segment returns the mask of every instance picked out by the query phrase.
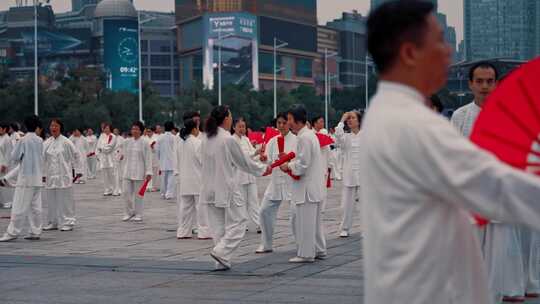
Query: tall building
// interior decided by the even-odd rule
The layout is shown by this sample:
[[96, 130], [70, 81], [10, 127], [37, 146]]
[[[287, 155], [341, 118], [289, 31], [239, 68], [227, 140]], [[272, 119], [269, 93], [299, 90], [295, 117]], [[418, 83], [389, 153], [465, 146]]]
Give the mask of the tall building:
[[[71, 0], [72, 6], [72, 11], [76, 12], [81, 10], [84, 6], [89, 5], [93, 5], [97, 4], [103, 0]], [[133, 3], [133, 0], [131, 0], [129, 1]]]
[[538, 19], [540, 15], [540, 2], [536, 0], [485, 0], [481, 1], [469, 0], [464, 0], [464, 20], [465, 56], [467, 60], [478, 60], [497, 57], [524, 60], [530, 59], [539, 53], [539, 37], [540, 33]]
[[445, 14], [441, 13], [437, 13], [436, 15], [439, 22], [443, 28], [444, 29], [445, 39], [450, 46], [451, 46], [454, 56], [454, 61], [457, 61], [457, 42], [456, 31], [454, 27], [448, 25], [447, 21], [447, 17]]
[[274, 72], [274, 44], [283, 46], [276, 51], [276, 78], [279, 86], [289, 90], [302, 84], [315, 85], [314, 64], [321, 59], [317, 50], [317, 0], [177, 0], [175, 8], [178, 31], [178, 51], [180, 58], [181, 82], [182, 88], [187, 89], [195, 82], [201, 82], [206, 88], [214, 88], [218, 83], [218, 71], [222, 71], [222, 84], [239, 83], [246, 83], [257, 89], [269, 89], [273, 88]]
[[[393, 1], [391, 0], [371, 0], [371, 9], [373, 9], [382, 4], [386, 2]], [[438, 0], [424, 0], [427, 1], [432, 2], [437, 8], [438, 6]]]

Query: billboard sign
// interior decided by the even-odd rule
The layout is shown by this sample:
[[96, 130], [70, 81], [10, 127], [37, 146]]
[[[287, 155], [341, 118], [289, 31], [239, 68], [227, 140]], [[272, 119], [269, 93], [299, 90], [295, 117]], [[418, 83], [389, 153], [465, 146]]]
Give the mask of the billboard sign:
[[134, 93], [138, 93], [139, 69], [139, 37], [137, 20], [104, 20], [104, 59], [103, 57], [104, 68], [107, 75], [107, 87], [114, 91], [128, 91]]

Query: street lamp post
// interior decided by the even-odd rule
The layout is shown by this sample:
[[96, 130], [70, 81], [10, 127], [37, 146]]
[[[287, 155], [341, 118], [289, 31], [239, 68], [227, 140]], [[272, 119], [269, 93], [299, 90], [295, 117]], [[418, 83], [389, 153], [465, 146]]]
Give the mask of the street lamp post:
[[142, 29], [141, 25], [154, 20], [158, 18], [152, 17], [146, 20], [142, 21], [141, 20], [141, 13], [142, 12], [138, 11], [138, 31], [139, 53], [139, 57], [138, 64], [139, 74], [138, 72], [139, 86], [139, 121], [140, 121], [144, 123], [143, 114], [143, 100], [142, 79]]
[[234, 35], [230, 33], [223, 36], [221, 35], [221, 31], [219, 31], [218, 34], [218, 105], [222, 106], [222, 77], [221, 73], [222, 67], [221, 69], [222, 62], [221, 41], [229, 37], [233, 36]]
[[38, 41], [38, 5], [39, 1], [38, 0], [34, 0], [34, 113], [37, 117], [38, 113], [38, 101], [39, 103], [38, 96], [38, 44], [37, 39]]
[[[277, 116], [277, 73], [283, 70], [281, 67], [278, 71], [277, 64], [277, 49], [285, 47], [289, 44], [288, 43], [280, 40], [275, 37], [274, 36], [273, 55], [273, 62], [274, 60], [273, 69], [273, 75], [274, 103], [274, 118], [278, 117]], [[281, 41], [281, 44], [276, 44]]]
[[325, 48], [325, 55], [324, 60], [325, 72], [324, 70], [325, 76], [325, 128], [328, 129], [328, 104], [329, 100], [328, 96], [329, 92], [329, 87], [328, 83], [329, 79], [328, 70], [328, 59], [338, 55], [338, 53], [337, 52], [333, 52], [329, 53], [327, 48]]

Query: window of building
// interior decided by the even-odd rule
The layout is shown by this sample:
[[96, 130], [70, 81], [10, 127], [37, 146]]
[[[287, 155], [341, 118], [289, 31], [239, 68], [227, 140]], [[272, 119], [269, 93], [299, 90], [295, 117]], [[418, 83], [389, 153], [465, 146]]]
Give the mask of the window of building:
[[[274, 60], [273, 54], [271, 53], [266, 53], [263, 52], [259, 53], [259, 71], [260, 73], [269, 74], [273, 74]], [[282, 59], [280, 55], [277, 55], [276, 62], [276, 68], [279, 69], [282, 63]], [[281, 72], [277, 73], [281, 75]]]
[[150, 63], [151, 61], [151, 66], [162, 66], [160, 67], [168, 66], [166, 67], [171, 66], [171, 59], [169, 55], [152, 55], [151, 58]]
[[141, 43], [142, 52], [147, 52], [148, 50], [148, 41], [146, 40], [142, 40]]
[[151, 72], [151, 80], [154, 81], [170, 81], [171, 79], [171, 71], [168, 69], [152, 69]]
[[148, 56], [146, 55], [142, 55], [141, 60], [141, 65], [143, 66], [147, 66], [148, 64]]
[[166, 40], [151, 40], [150, 43], [150, 48], [151, 52], [171, 52], [172, 49], [171, 44], [172, 41]]
[[298, 58], [296, 62], [296, 76], [298, 77], [302, 77], [311, 78], [313, 73], [312, 72], [312, 67], [313, 63], [312, 59]]

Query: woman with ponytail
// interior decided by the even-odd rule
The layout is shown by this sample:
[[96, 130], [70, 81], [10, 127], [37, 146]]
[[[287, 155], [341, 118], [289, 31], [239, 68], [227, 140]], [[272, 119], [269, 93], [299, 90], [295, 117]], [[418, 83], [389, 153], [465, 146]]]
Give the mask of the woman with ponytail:
[[180, 132], [182, 152], [178, 160], [179, 182], [179, 191], [177, 196], [178, 210], [178, 220], [177, 239], [188, 239], [192, 238], [192, 228], [197, 220], [197, 238], [201, 240], [210, 239], [210, 234], [208, 226], [208, 213], [206, 208], [207, 204], [201, 204], [199, 199], [201, 180], [201, 172], [202, 166], [200, 149], [202, 141], [198, 138], [199, 134], [199, 130], [197, 122], [191, 119], [187, 119], [184, 123], [184, 127]]
[[205, 127], [207, 134], [201, 146], [202, 160], [202, 171], [201, 204], [207, 204], [209, 222], [215, 246], [210, 254], [216, 262], [216, 269], [227, 270], [231, 268], [231, 258], [233, 253], [238, 247], [245, 234], [246, 222], [244, 215], [240, 190], [236, 177], [237, 169], [261, 177], [268, 169], [265, 165], [256, 162], [246, 155], [230, 133], [232, 122], [232, 115], [227, 106], [218, 106], [212, 110]]

